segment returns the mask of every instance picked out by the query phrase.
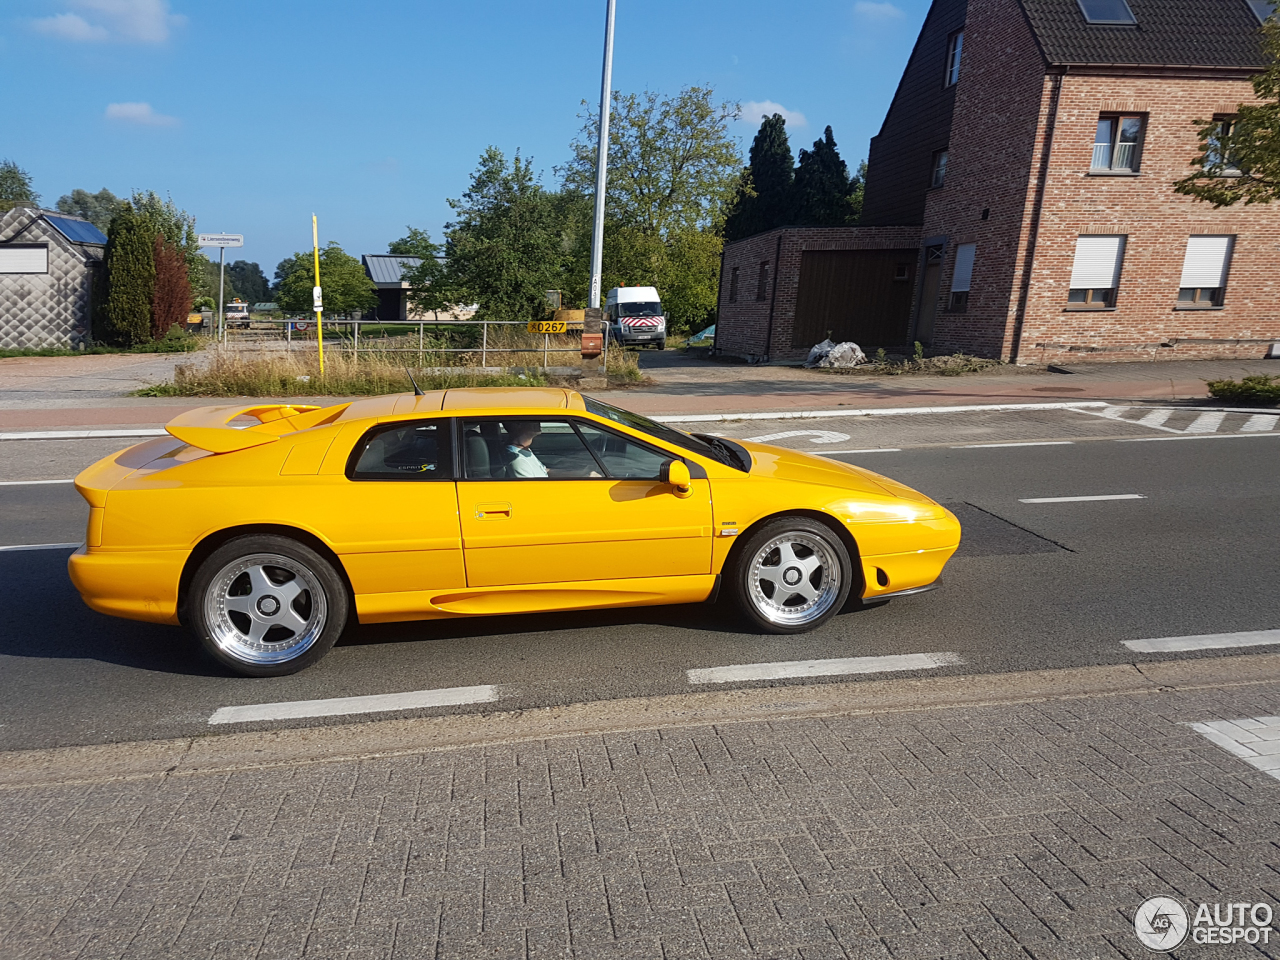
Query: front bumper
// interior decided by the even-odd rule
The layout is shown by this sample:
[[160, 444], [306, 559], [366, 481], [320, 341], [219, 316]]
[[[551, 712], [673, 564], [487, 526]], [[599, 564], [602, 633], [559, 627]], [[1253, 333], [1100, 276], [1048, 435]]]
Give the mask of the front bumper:
[[68, 560], [68, 570], [71, 580], [86, 604], [99, 613], [130, 619], [166, 624], [178, 625], [178, 590], [181, 573], [187, 557], [187, 551], [104, 551], [82, 545]]

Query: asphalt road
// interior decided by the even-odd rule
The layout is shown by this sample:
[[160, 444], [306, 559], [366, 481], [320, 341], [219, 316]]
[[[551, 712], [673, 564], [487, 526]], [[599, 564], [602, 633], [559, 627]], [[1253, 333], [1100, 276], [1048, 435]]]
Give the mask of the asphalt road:
[[[0, 551], [0, 750], [192, 735], [253, 725], [210, 728], [209, 719], [219, 707], [493, 684], [502, 696], [496, 703], [424, 710], [417, 713], [506, 710], [582, 701], [677, 693], [692, 689], [686, 670], [737, 664], [925, 653], [953, 653], [960, 661], [928, 672], [964, 674], [1131, 662], [1172, 656], [1133, 654], [1123, 640], [1280, 628], [1275, 589], [1280, 557], [1280, 434], [1240, 434], [1245, 418], [1219, 424], [1221, 432], [1197, 441], [1175, 417], [1162, 433], [1125, 426], [1118, 433], [1167, 437], [1171, 442], [1114, 442], [1114, 431], [1062, 445], [963, 447], [998, 435], [1050, 436], [1075, 427], [1013, 423], [980, 437], [955, 420], [956, 442], [833, 456], [872, 467], [952, 505], [965, 526], [965, 541], [936, 592], [844, 613], [811, 635], [776, 637], [742, 632], [730, 611], [715, 605], [365, 627], [315, 667], [295, 677], [256, 681], [229, 676], [202, 657], [185, 631], [100, 617], [83, 606], [65, 575], [66, 550]], [[86, 510], [70, 485], [0, 486], [0, 544], [58, 543], [82, 540]], [[1139, 494], [1143, 499], [1023, 504], [1024, 499]], [[716, 432], [756, 437], [780, 426], [727, 424]], [[338, 717], [284, 722], [293, 725], [349, 722]], [[813, 435], [781, 441], [817, 450]], [[1226, 650], [1180, 654], [1199, 657], [1250, 652]], [[822, 683], [821, 677], [774, 683]]]

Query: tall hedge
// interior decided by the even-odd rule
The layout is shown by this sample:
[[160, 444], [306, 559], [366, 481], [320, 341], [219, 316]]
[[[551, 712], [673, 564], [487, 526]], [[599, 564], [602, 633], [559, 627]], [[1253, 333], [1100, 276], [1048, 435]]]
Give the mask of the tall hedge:
[[152, 307], [156, 284], [155, 247], [156, 231], [149, 218], [138, 213], [131, 204], [125, 204], [110, 226], [105, 255], [107, 290], [103, 313], [105, 340], [118, 346], [131, 346], [151, 340], [152, 328]]

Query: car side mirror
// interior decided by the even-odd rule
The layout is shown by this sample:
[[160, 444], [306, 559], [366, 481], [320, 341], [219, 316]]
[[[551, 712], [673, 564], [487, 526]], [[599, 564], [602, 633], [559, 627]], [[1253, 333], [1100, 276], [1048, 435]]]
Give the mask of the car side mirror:
[[665, 462], [662, 467], [661, 478], [663, 482], [671, 486], [676, 497], [684, 498], [692, 494], [690, 470], [684, 460], [672, 459]]

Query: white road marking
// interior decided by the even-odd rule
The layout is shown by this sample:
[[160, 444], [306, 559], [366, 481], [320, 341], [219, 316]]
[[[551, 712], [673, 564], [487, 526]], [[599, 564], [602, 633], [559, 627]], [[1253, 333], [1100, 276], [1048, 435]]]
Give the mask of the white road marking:
[[1254, 414], [1240, 428], [1240, 432], [1257, 432], [1270, 431], [1276, 428], [1277, 421], [1280, 421], [1280, 416], [1263, 414]]
[[1274, 778], [1280, 779], [1280, 716], [1259, 717], [1209, 721], [1187, 724], [1194, 730], [1225, 750]]
[[57, 484], [69, 484], [74, 483], [74, 479], [54, 479], [50, 480], [37, 480], [15, 481], [0, 481], [0, 486], [40, 485]]
[[780, 679], [932, 669], [944, 666], [957, 665], [964, 662], [957, 654], [946, 652], [903, 655], [762, 663], [695, 669], [687, 670], [688, 683], [696, 684], [741, 682]]
[[1184, 432], [1188, 434], [1202, 434], [1213, 433], [1217, 431], [1225, 418], [1226, 413], [1214, 411], [1200, 414], [1190, 425], [1186, 427]]
[[1280, 629], [1258, 631], [1131, 640], [1121, 642], [1126, 647], [1133, 652], [1154, 653], [1179, 652], [1184, 651], [1272, 645], [1280, 645]]
[[765, 435], [757, 437], [745, 438], [748, 442], [756, 442], [767, 443], [788, 438], [801, 437], [812, 437], [811, 443], [819, 444], [828, 444], [850, 440], [849, 434], [832, 431], [810, 430], [796, 430]]
[[1104, 401], [1072, 401], [1062, 402], [944, 406], [936, 407], [878, 408], [752, 413], [670, 415], [650, 417], [655, 421], [665, 423], [695, 423], [758, 420], [764, 421], [821, 418], [870, 416], [927, 415], [967, 412], [1001, 412], [1031, 410], [1077, 410], [1085, 408], [1103, 408], [1111, 406]]
[[1078, 412], [1126, 423], [1141, 425], [1152, 429], [1175, 434], [1182, 434], [1181, 430], [1164, 426], [1154, 421], [1144, 422], [1145, 418], [1138, 420], [1126, 420], [1123, 414], [1134, 408], [1130, 406], [1109, 406], [1102, 411], [1091, 409], [1079, 409]]
[[219, 724], [370, 713], [491, 702], [498, 700], [500, 695], [497, 687], [492, 685], [447, 688], [390, 694], [244, 705], [219, 708], [209, 719], [208, 724]]
[[1044, 503], [1082, 502], [1097, 501], [1124, 500], [1146, 499], [1145, 495], [1133, 494], [1118, 494], [1114, 495], [1105, 495], [1062, 497], [1030, 498], [1021, 498], [1019, 502], [1031, 504]]
[[36, 544], [14, 545], [0, 546], [0, 551], [5, 552], [42, 550], [69, 549], [79, 548], [83, 542], [76, 542], [74, 543], [58, 543]]
[[1167, 421], [1174, 411], [1169, 409], [1158, 409], [1149, 412], [1135, 422], [1147, 426], [1159, 426], [1163, 424]]
[[1256, 433], [1216, 433], [1169, 436], [1126, 438], [1113, 438], [1113, 442], [1139, 442], [1216, 439], [1228, 439], [1270, 437], [1280, 436], [1280, 432], [1270, 433], [1258, 432]]
[[867, 448], [869, 449], [847, 450], [829, 450], [817, 451], [818, 455], [825, 456], [887, 452], [902, 452], [902, 448]]
[[0, 441], [7, 440], [68, 440], [102, 438], [125, 438], [167, 436], [165, 429], [139, 429], [105, 430], [41, 431], [10, 433], [0, 433]]
[[1053, 446], [1058, 445], [1074, 445], [1074, 441], [1040, 441], [1036, 442], [1014, 442], [979, 444], [974, 444], [955, 446], [951, 449], [973, 449], [1019, 447]]

